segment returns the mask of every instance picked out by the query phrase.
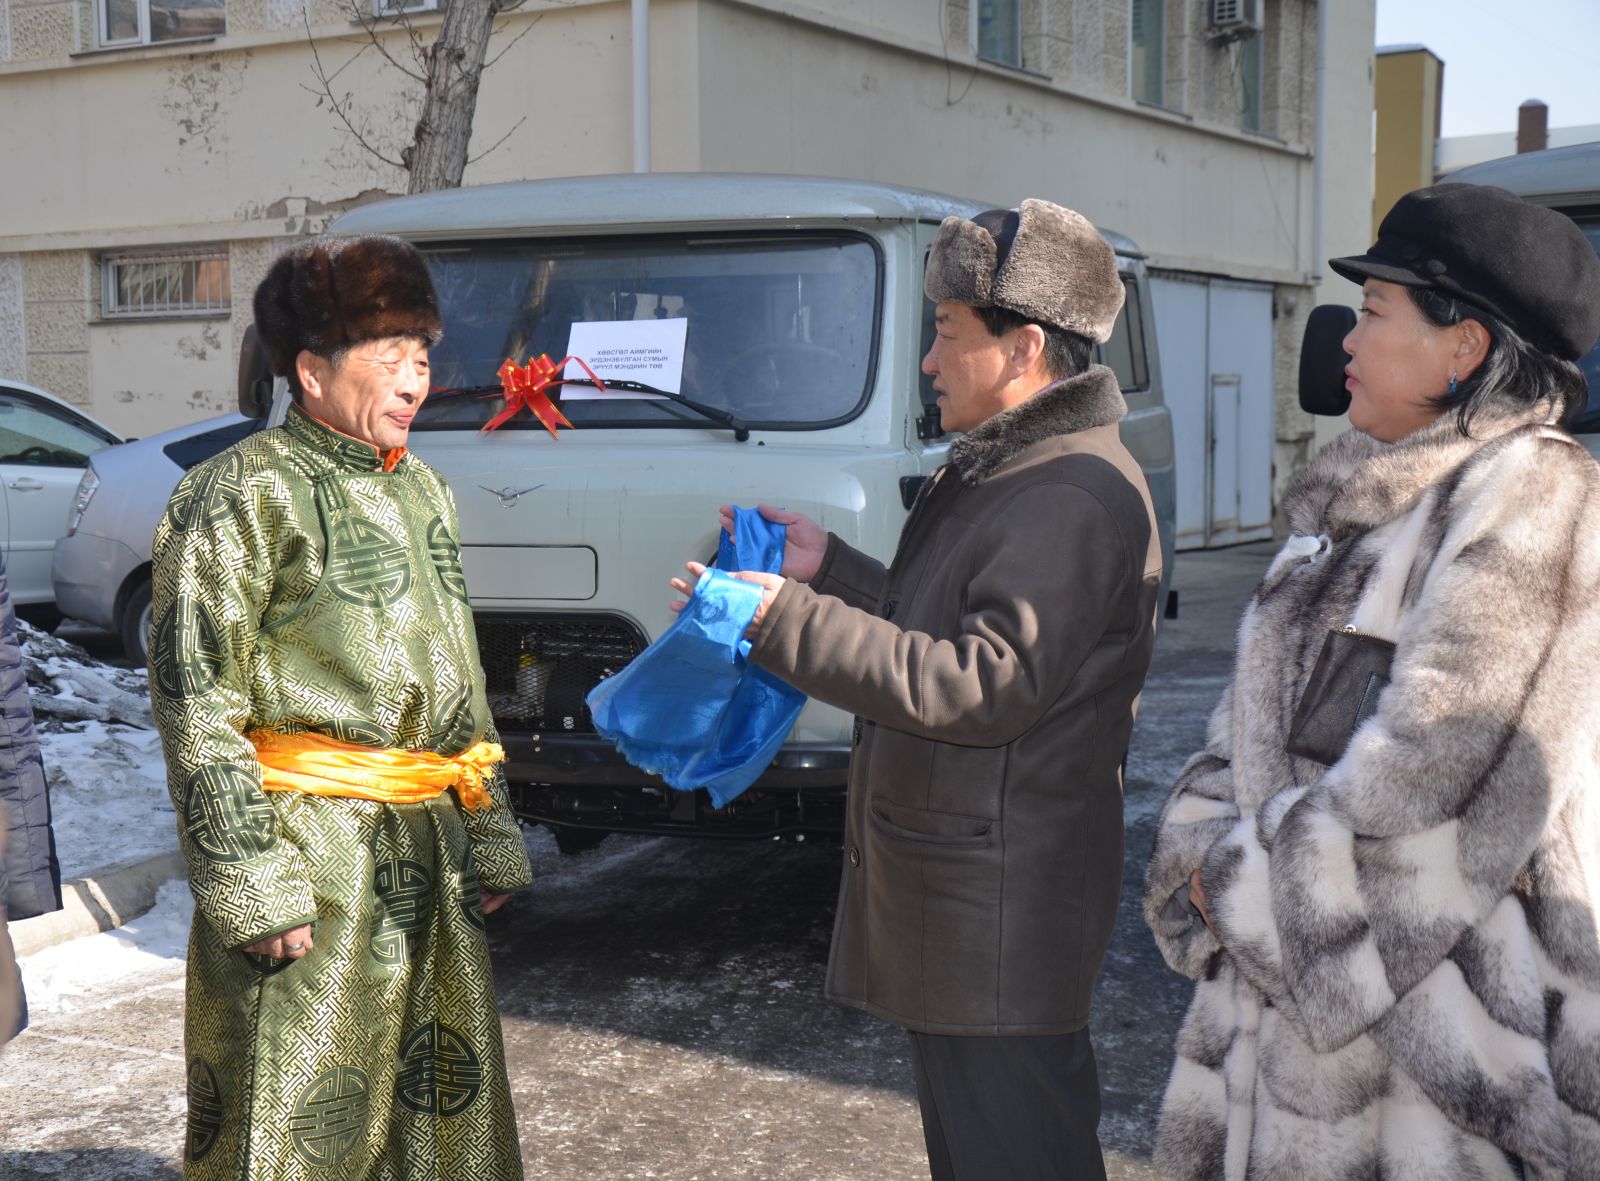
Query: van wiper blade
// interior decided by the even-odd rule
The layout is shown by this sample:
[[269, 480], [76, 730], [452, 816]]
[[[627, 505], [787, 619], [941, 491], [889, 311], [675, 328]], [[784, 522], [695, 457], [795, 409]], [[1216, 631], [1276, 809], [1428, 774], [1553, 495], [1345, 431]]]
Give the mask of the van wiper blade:
[[[588, 378], [567, 379], [563, 384], [650, 394], [656, 395], [682, 405], [709, 420], [733, 431], [736, 441], [743, 442], [748, 440], [750, 433], [749, 427], [740, 417], [726, 410], [701, 403], [685, 396], [640, 382], [623, 379], [605, 381], [602, 388]], [[484, 397], [501, 394], [505, 391], [500, 383], [490, 385], [436, 388], [429, 393], [427, 401], [440, 401], [472, 396]]]
[[442, 401], [468, 396], [481, 396], [498, 395], [504, 393], [503, 384], [497, 383], [492, 385], [484, 385], [465, 387], [437, 387], [430, 389], [426, 401]]
[[678, 394], [640, 382], [625, 379], [605, 380], [602, 386], [587, 378], [576, 378], [565, 381], [569, 385], [581, 385], [599, 388], [657, 395], [684, 406], [700, 415], [733, 431], [736, 441], [743, 442], [748, 440], [750, 433], [748, 426], [741, 418], [724, 409], [707, 405]]

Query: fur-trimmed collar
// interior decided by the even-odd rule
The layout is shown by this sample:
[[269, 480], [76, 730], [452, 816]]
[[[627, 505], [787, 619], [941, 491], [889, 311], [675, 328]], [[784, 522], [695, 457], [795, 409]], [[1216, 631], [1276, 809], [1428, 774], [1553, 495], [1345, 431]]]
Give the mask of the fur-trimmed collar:
[[948, 458], [965, 484], [974, 485], [985, 480], [1026, 449], [1049, 438], [1116, 423], [1127, 414], [1127, 406], [1113, 370], [1101, 365], [1091, 365], [1084, 373], [1049, 385], [1014, 407], [993, 416], [951, 444]]
[[1558, 415], [1545, 406], [1521, 407], [1489, 405], [1471, 421], [1471, 437], [1462, 435], [1453, 412], [1395, 442], [1386, 444], [1356, 429], [1349, 430], [1323, 449], [1287, 493], [1282, 506], [1292, 532], [1313, 535], [1325, 532], [1334, 537], [1378, 526], [1411, 509], [1428, 489], [1471, 458], [1481, 448], [1515, 429], [1554, 423]]

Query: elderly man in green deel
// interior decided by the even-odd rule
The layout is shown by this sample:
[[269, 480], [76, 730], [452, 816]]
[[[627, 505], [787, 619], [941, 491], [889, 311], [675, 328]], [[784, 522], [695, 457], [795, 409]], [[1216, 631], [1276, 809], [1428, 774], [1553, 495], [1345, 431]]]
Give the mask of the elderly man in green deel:
[[186, 1023], [188, 1118], [184, 1176], [195, 1181], [420, 1181], [521, 1179], [522, 1172], [483, 918], [532, 879], [528, 858], [507, 800], [459, 558], [455, 507], [443, 479], [404, 449], [413, 415], [428, 393], [427, 349], [440, 337], [435, 292], [419, 254], [395, 238], [311, 241], [279, 257], [254, 297], [257, 328], [275, 373], [286, 376], [296, 399], [282, 427], [259, 432], [191, 471], [175, 491], [155, 542], [151, 687], [196, 908], [190, 944]]

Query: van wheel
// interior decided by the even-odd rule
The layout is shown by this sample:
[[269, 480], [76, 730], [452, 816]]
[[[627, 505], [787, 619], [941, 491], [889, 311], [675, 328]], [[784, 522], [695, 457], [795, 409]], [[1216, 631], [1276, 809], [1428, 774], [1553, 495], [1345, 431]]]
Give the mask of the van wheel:
[[575, 855], [593, 848], [602, 842], [608, 834], [605, 830], [581, 828], [564, 825], [549, 825], [559, 852], [564, 855]]
[[152, 610], [152, 585], [147, 579], [131, 593], [122, 613], [120, 630], [125, 656], [137, 665], [147, 664]]

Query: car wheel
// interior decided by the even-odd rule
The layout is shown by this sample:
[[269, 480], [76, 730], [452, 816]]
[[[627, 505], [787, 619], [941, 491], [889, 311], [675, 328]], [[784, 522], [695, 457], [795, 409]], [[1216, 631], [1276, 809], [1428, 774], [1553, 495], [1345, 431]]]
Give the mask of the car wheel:
[[147, 579], [130, 594], [123, 610], [120, 629], [125, 656], [139, 666], [147, 663], [152, 609], [152, 585]]
[[608, 834], [605, 830], [578, 828], [565, 825], [550, 825], [559, 852], [564, 855], [575, 855], [593, 848], [603, 841]]

